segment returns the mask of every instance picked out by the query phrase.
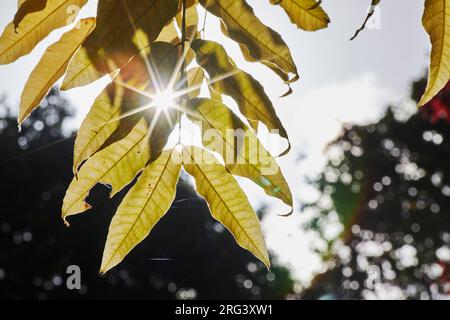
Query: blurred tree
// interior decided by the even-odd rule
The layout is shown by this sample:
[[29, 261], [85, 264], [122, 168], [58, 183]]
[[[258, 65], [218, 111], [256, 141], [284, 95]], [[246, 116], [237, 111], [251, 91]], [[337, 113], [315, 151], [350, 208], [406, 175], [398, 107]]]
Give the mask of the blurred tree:
[[[0, 115], [0, 194], [2, 205], [0, 217], [0, 298], [21, 299], [95, 299], [103, 298], [122, 299], [220, 299], [250, 299], [255, 298], [282, 299], [292, 292], [293, 282], [287, 269], [275, 265], [270, 273], [249, 253], [236, 246], [233, 237], [211, 217], [204, 201], [198, 197], [187, 181], [183, 179], [178, 188], [177, 198], [171, 210], [157, 226], [148, 239], [132, 252], [127, 260], [102, 278], [98, 272], [104, 244], [111, 216], [126, 190], [109, 202], [106, 187], [96, 187], [90, 198], [97, 209], [74, 218], [71, 228], [66, 229], [60, 217], [61, 202], [66, 188], [72, 177], [71, 171], [73, 139], [63, 136], [63, 122], [74, 114], [69, 104], [56, 90], [52, 90], [42, 105], [23, 125], [19, 135], [15, 118], [8, 114]], [[71, 265], [79, 265], [82, 273], [82, 290], [69, 291], [66, 286], [66, 268]], [[5, 100], [1, 100], [0, 110], [7, 110]]]
[[[405, 120], [403, 108], [390, 108], [378, 123], [365, 126], [355, 126], [346, 128], [342, 136], [328, 147], [329, 163], [316, 183], [321, 194], [320, 199], [308, 208], [317, 214], [309, 227], [315, 227], [329, 248], [321, 252], [328, 263], [328, 271], [316, 277], [311, 287], [303, 293], [302, 298], [361, 299], [381, 298], [436, 299], [450, 296], [450, 128], [449, 124], [450, 84], [433, 101]], [[327, 226], [336, 216], [345, 228], [338, 240], [327, 237]], [[413, 84], [412, 98], [417, 102], [424, 90], [427, 81], [421, 80]]]

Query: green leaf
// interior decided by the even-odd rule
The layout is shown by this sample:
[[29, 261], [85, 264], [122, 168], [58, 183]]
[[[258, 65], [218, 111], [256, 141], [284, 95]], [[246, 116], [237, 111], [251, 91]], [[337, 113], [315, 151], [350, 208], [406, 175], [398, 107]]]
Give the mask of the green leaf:
[[326, 28], [330, 22], [330, 20], [327, 14], [315, 0], [270, 0], [271, 4], [278, 5], [282, 7], [291, 19], [291, 22], [296, 24], [298, 28], [300, 28], [306, 31], [315, 31], [321, 29]]

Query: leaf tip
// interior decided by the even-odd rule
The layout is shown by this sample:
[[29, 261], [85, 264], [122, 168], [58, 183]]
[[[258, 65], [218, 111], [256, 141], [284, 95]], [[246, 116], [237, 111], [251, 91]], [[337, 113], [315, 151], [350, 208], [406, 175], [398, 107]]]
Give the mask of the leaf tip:
[[100, 276], [102, 276], [102, 277], [106, 275], [106, 273], [110, 270], [105, 267], [103, 266], [102, 265], [99, 271]]
[[112, 262], [112, 258], [104, 255], [102, 259], [102, 260], [99, 272], [101, 276], [103, 276], [107, 273], [119, 263], [120, 263], [120, 261], [116, 263]]
[[292, 94], [293, 92], [293, 91], [289, 83], [288, 85], [288, 89], [285, 93], [280, 96], [280, 98], [283, 98], [288, 96]]
[[262, 261], [267, 269], [269, 273], [270, 271], [271, 273], [271, 264], [270, 259], [267, 253], [267, 256], [265, 256], [263, 261]]
[[61, 218], [63, 219], [63, 224], [64, 222], [65, 227], [69, 228], [70, 227], [70, 223], [66, 220], [66, 217]]

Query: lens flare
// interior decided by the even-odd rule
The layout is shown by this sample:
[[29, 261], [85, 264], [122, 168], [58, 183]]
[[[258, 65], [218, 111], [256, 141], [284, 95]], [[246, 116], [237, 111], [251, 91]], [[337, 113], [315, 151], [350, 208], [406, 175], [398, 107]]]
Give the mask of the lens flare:
[[[144, 61], [153, 90], [150, 92], [137, 88], [130, 84], [121, 81], [119, 77], [112, 77], [113, 82], [141, 95], [151, 102], [145, 103], [106, 122], [106, 124], [118, 121], [138, 113], [154, 108], [157, 110], [151, 124], [149, 125], [148, 136], [150, 136], [160, 116], [165, 116], [168, 121], [172, 121], [171, 116], [171, 109], [177, 110], [181, 116], [184, 113], [189, 114], [195, 118], [199, 117], [187, 108], [181, 102], [185, 97], [191, 93], [201, 89], [202, 84], [188, 85], [188, 79], [186, 75], [182, 75], [180, 80], [181, 70], [187, 65], [186, 58], [189, 50], [187, 45], [175, 65], [169, 78], [169, 83], [162, 84], [160, 80], [163, 78], [158, 69], [149, 58], [145, 58]], [[211, 84], [222, 81], [232, 76], [240, 71], [236, 70], [207, 80]], [[134, 31], [137, 32], [136, 24], [129, 12], [127, 2], [123, 1], [129, 19]], [[185, 39], [189, 42], [193, 41], [196, 32], [191, 32], [193, 33]], [[181, 127], [181, 118], [179, 120]]]
[[153, 102], [156, 107], [162, 110], [166, 110], [167, 109], [175, 106], [176, 104], [175, 99], [175, 95], [174, 91], [169, 88], [170, 89], [164, 89], [166, 90], [160, 92], [154, 97]]

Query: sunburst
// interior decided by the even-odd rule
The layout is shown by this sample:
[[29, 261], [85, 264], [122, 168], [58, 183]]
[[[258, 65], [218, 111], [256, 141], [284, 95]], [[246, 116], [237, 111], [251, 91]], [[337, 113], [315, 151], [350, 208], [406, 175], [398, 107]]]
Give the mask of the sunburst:
[[[189, 86], [187, 77], [185, 72], [182, 72], [187, 65], [186, 58], [190, 46], [182, 46], [184, 49], [177, 61], [167, 84], [163, 84], [161, 80], [166, 76], [159, 73], [158, 69], [147, 56], [143, 56], [150, 82], [150, 87], [155, 91], [151, 92], [138, 88], [123, 82], [117, 77], [113, 77], [112, 81], [147, 98], [151, 102], [140, 106], [136, 106], [133, 110], [126, 112], [115, 118], [111, 119], [108, 123], [118, 121], [138, 113], [142, 113], [151, 109], [156, 108], [148, 130], [147, 139], [151, 135], [161, 115], [165, 116], [168, 121], [172, 126], [171, 109], [178, 111], [180, 115], [184, 113], [188, 114], [200, 120], [197, 115], [185, 107], [186, 98], [190, 93], [201, 89], [202, 84], [198, 84]], [[209, 80], [210, 85], [216, 83], [234, 75], [239, 71], [237, 70], [232, 72], [224, 74]], [[137, 30], [132, 17], [129, 13], [126, 1], [122, 1], [126, 9], [131, 24], [135, 31]], [[196, 32], [194, 32], [185, 39], [189, 44], [194, 38]], [[181, 117], [178, 118], [181, 133]], [[180, 136], [179, 141], [182, 141]]]

